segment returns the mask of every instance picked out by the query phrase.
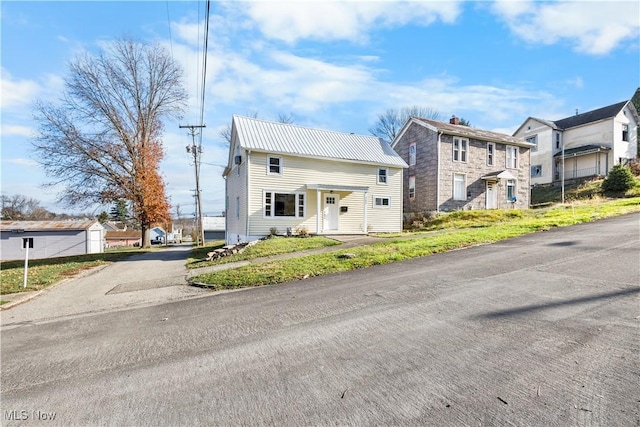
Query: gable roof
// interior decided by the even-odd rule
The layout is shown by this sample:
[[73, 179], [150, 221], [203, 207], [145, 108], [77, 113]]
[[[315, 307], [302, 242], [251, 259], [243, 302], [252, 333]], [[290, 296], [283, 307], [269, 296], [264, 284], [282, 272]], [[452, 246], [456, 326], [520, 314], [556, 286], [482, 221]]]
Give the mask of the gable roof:
[[442, 132], [444, 134], [479, 140], [526, 147], [534, 146], [520, 138], [497, 132], [483, 130], [471, 127], [443, 122], [417, 117], [411, 117], [404, 126], [400, 133], [396, 137], [392, 145], [396, 143], [409, 126], [413, 123], [429, 127], [433, 130]]
[[0, 221], [0, 230], [5, 231], [19, 230], [28, 231], [49, 231], [54, 230], [58, 231], [69, 230], [86, 230], [95, 225], [99, 221], [95, 220], [69, 221], [64, 221]]
[[629, 101], [623, 101], [618, 103], [579, 114], [554, 121], [556, 126], [561, 129], [566, 129], [614, 117], [624, 108]]
[[279, 154], [344, 161], [399, 167], [403, 168], [408, 166], [387, 142], [373, 136], [359, 135], [305, 127], [290, 124], [274, 122], [233, 115], [233, 129], [236, 133], [238, 144], [243, 148], [248, 150]]

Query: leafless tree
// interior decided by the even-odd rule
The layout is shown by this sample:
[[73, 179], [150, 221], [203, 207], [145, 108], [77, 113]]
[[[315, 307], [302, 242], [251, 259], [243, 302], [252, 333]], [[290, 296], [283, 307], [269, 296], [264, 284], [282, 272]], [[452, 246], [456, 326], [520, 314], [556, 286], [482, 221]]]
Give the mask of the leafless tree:
[[11, 196], [4, 195], [0, 196], [2, 206], [1, 211], [1, 218], [4, 220], [44, 220], [53, 219], [55, 215], [40, 206], [40, 202], [38, 200], [19, 194]]
[[373, 135], [383, 139], [390, 143], [400, 131], [406, 122], [412, 117], [417, 117], [435, 120], [442, 120], [442, 114], [436, 110], [428, 107], [415, 105], [408, 107], [404, 107], [400, 109], [388, 109], [383, 113], [378, 115], [378, 119], [374, 126], [368, 130]]
[[163, 125], [162, 120], [171, 117], [179, 118], [186, 105], [188, 97], [182, 82], [182, 71], [166, 50], [157, 45], [150, 45], [127, 39], [120, 39], [112, 42], [97, 55], [81, 54], [71, 64], [60, 104], [38, 102], [35, 109], [35, 117], [39, 125], [39, 135], [33, 142], [37, 158], [52, 181], [46, 185], [63, 185], [64, 189], [59, 195], [59, 201], [71, 206], [88, 206], [98, 203], [103, 204], [122, 199], [130, 201], [142, 228], [145, 246], [149, 245], [149, 230], [153, 222], [165, 221], [169, 214], [169, 206], [164, 189], [164, 183], [158, 169], [163, 152], [162, 143]]

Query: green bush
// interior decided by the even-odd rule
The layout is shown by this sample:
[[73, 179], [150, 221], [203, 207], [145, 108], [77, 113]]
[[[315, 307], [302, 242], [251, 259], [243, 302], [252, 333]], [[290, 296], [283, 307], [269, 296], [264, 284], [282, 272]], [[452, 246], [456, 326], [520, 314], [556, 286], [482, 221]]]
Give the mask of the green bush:
[[621, 165], [615, 165], [611, 170], [605, 179], [602, 184], [602, 190], [606, 192], [624, 192], [634, 187], [635, 183], [635, 179], [629, 167]]

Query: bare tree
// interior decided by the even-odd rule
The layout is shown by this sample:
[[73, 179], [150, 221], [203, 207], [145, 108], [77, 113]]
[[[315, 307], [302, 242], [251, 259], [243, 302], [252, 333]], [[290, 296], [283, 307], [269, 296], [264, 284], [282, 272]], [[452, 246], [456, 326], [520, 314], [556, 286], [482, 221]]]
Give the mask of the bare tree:
[[2, 206], [1, 211], [1, 218], [4, 220], [44, 220], [53, 219], [56, 215], [41, 207], [38, 200], [18, 194], [11, 196], [4, 195], [0, 196]]
[[122, 38], [111, 43], [95, 57], [85, 52], [70, 64], [70, 73], [65, 82], [65, 90], [60, 105], [39, 102], [36, 106], [35, 116], [40, 126], [39, 136], [32, 142], [39, 161], [52, 181], [46, 185], [65, 185], [58, 200], [70, 206], [86, 206], [109, 203], [122, 199], [131, 202], [134, 214], [139, 221], [143, 232], [143, 246], [150, 246], [149, 230], [153, 223], [165, 221], [169, 216], [169, 206], [162, 177], [159, 172], [159, 162], [163, 155], [162, 137], [163, 131], [162, 120], [168, 117], [180, 117], [188, 98], [182, 82], [182, 71], [166, 50], [157, 45], [149, 45]]
[[373, 135], [383, 139], [390, 143], [393, 140], [404, 125], [411, 117], [417, 117], [435, 120], [442, 120], [442, 114], [436, 110], [429, 107], [415, 105], [408, 107], [404, 107], [399, 110], [395, 109], [388, 109], [383, 113], [378, 115], [377, 121], [373, 127], [368, 130]]

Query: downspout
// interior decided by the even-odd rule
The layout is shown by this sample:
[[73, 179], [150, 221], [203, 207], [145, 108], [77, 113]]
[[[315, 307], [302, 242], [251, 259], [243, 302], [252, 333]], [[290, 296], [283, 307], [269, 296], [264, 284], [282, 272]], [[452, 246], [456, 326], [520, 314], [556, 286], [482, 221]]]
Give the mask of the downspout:
[[436, 212], [440, 211], [439, 207], [440, 203], [439, 204], [440, 196], [440, 189], [439, 185], [440, 179], [440, 173], [441, 165], [440, 154], [441, 138], [442, 132], [438, 130], [437, 135], [436, 151], [437, 153], [437, 162], [436, 185]]
[[321, 198], [321, 194], [320, 189], [316, 188], [316, 200], [317, 204], [316, 213], [316, 235], [320, 235], [320, 216]]
[[363, 232], [368, 235], [368, 215], [367, 206], [368, 192], [364, 190], [363, 195], [363, 199], [364, 207], [363, 212], [364, 210]]
[[251, 190], [250, 181], [250, 157], [251, 151], [247, 149], [246, 162], [246, 211], [245, 213], [246, 223], [245, 236], [248, 241], [250, 234], [250, 203], [251, 197], [250, 188]]

